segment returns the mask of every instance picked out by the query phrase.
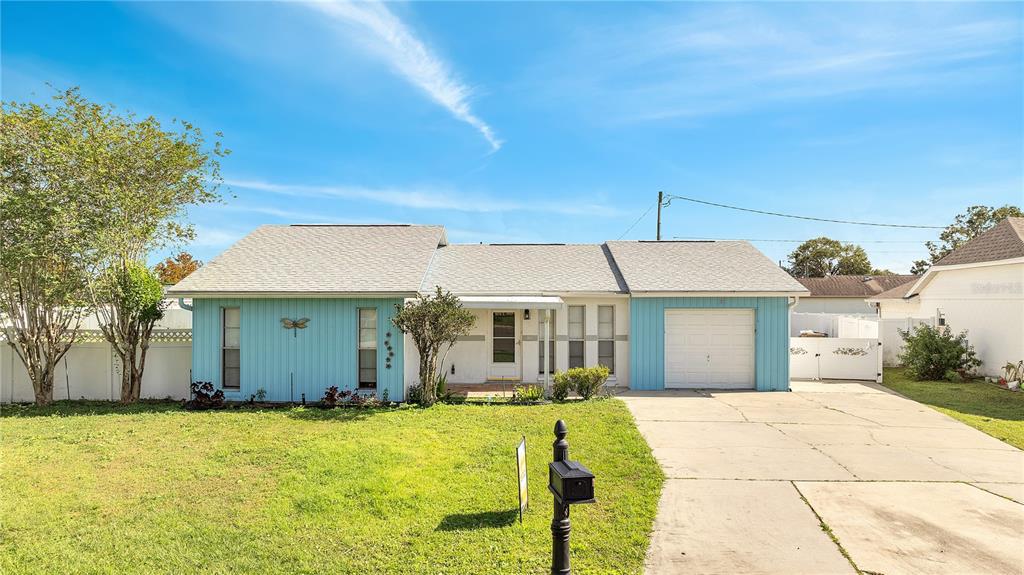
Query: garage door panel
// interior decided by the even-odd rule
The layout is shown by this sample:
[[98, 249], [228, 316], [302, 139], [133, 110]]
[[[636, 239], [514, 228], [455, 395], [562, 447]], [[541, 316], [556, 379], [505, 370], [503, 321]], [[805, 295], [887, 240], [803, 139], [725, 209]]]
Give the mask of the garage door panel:
[[754, 366], [755, 362], [754, 313], [752, 309], [710, 309], [688, 310], [677, 309], [665, 311], [665, 386], [671, 387], [753, 388], [755, 384]]

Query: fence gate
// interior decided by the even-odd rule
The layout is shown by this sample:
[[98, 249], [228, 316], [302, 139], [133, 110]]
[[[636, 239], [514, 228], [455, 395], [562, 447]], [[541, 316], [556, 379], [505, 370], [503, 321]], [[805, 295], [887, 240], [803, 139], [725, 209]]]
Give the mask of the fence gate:
[[795, 379], [810, 379], [814, 380], [827, 379], [858, 380], [881, 382], [882, 374], [882, 344], [879, 338], [797, 338], [790, 338], [790, 376]]

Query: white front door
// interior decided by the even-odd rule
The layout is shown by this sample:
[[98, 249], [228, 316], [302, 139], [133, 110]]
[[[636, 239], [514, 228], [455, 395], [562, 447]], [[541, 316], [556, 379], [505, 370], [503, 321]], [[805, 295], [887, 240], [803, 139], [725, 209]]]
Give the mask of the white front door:
[[664, 359], [665, 388], [755, 388], [755, 326], [754, 309], [672, 309], [665, 312]]
[[521, 379], [520, 360], [520, 323], [518, 311], [492, 311], [491, 316], [491, 333], [489, 350], [490, 354], [489, 361], [488, 379], [497, 380], [517, 380]]

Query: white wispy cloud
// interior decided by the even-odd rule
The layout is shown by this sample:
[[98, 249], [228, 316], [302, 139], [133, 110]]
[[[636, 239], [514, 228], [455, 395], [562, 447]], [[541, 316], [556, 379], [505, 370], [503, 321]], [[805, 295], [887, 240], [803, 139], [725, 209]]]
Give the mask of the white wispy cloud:
[[248, 179], [229, 179], [224, 182], [228, 188], [237, 188], [288, 196], [314, 198], [330, 198], [372, 202], [399, 207], [428, 210], [447, 210], [472, 213], [493, 213], [519, 211], [543, 212], [563, 215], [615, 217], [622, 215], [620, 211], [607, 205], [570, 198], [554, 201], [513, 201], [440, 189], [411, 189], [373, 188], [360, 186], [288, 184]]
[[409, 27], [382, 3], [374, 2], [326, 1], [309, 1], [306, 5], [327, 17], [336, 24], [348, 26], [354, 24], [370, 34], [373, 40], [368, 47], [389, 63], [396, 72], [421, 89], [433, 100], [450, 111], [453, 116], [475, 128], [487, 141], [493, 151], [497, 151], [503, 144], [490, 126], [472, 111], [469, 100], [472, 90], [458, 78], [449, 65], [432, 51]]
[[[883, 91], [900, 92], [961, 86], [1001, 77], [1010, 67], [1020, 67], [1019, 50], [1022, 20], [955, 5], [941, 10], [930, 6], [872, 4], [865, 8], [856, 6], [813, 8], [781, 12], [754, 6], [666, 7], [657, 17], [626, 22], [610, 27], [578, 29], [570, 40], [575, 49], [573, 58], [560, 57], [544, 74], [555, 91], [573, 87], [580, 98], [595, 103], [600, 114], [637, 121], [725, 114], [787, 102], [821, 99]], [[563, 63], [600, 62], [562, 69]]]

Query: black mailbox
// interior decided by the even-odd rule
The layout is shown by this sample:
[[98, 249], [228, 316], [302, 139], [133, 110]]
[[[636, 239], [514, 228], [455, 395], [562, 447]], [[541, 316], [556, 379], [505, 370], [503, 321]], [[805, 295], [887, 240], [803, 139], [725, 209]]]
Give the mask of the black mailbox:
[[549, 489], [558, 501], [562, 505], [589, 503], [594, 502], [594, 475], [585, 467], [577, 461], [568, 460], [549, 463]]

